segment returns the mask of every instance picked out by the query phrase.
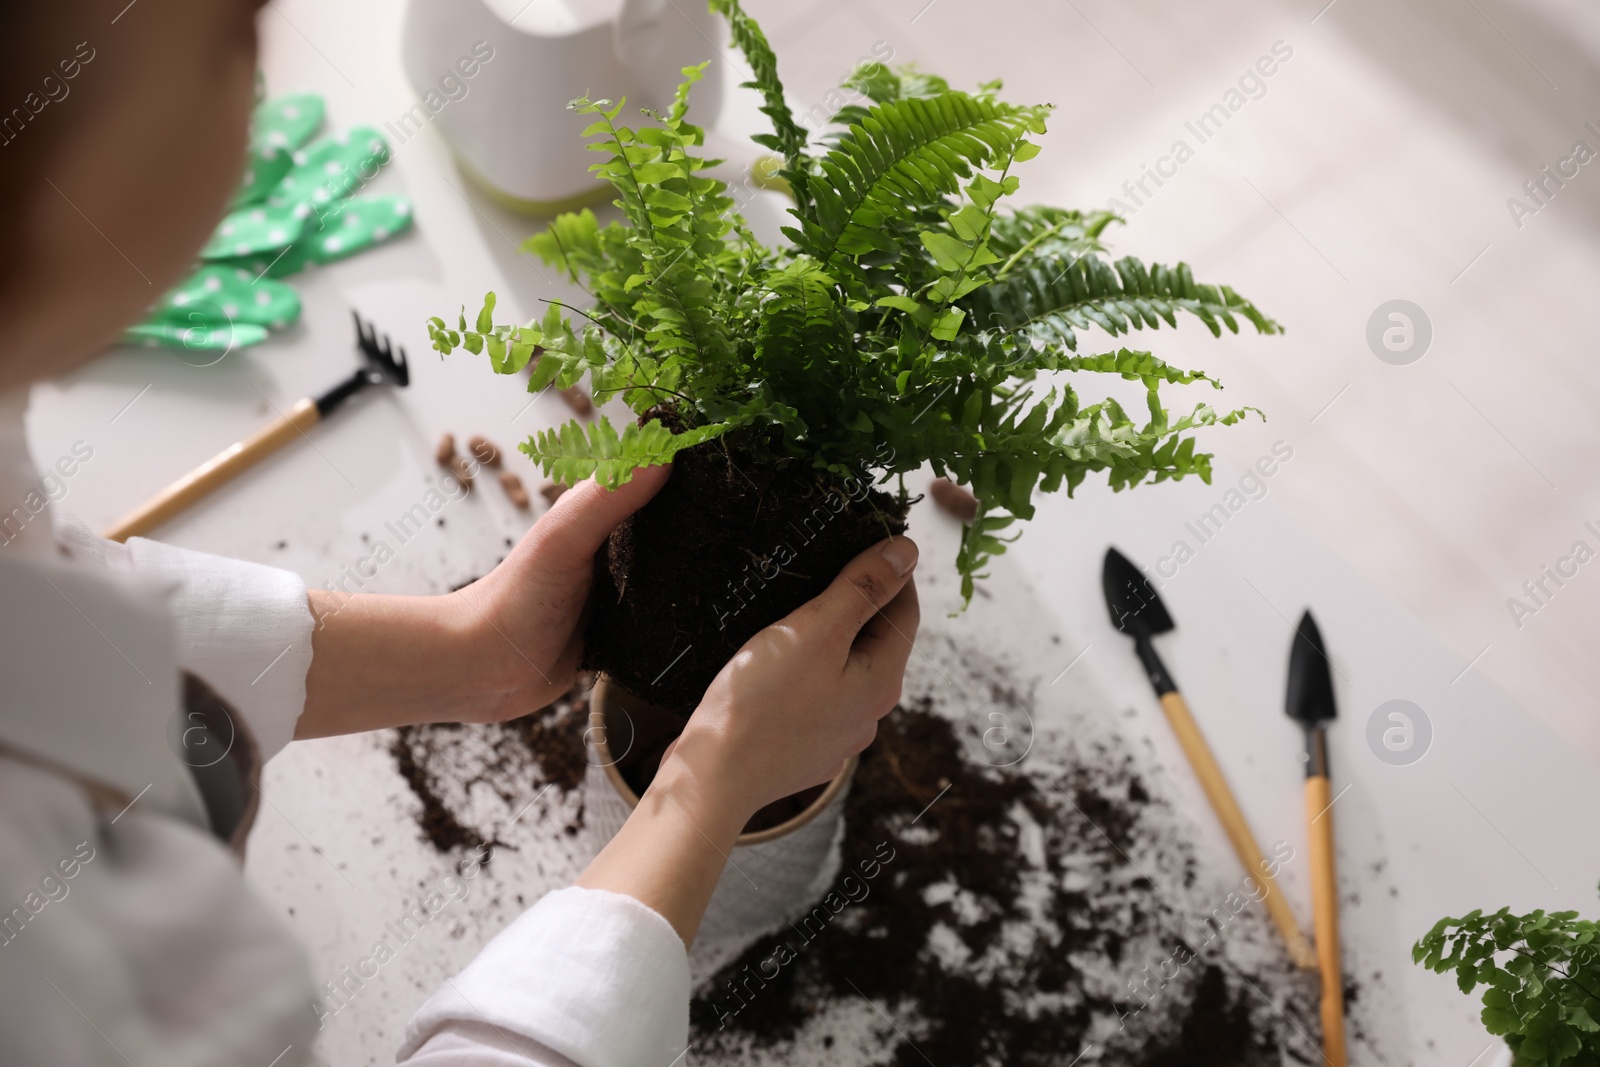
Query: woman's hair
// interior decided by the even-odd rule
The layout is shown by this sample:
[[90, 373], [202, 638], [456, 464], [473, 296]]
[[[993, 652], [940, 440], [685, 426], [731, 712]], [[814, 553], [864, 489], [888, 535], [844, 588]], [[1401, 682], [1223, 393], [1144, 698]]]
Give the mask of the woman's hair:
[[[62, 143], [97, 105], [114, 66], [115, 8], [104, 0], [74, 0], [73, 4], [36, 0], [5, 0], [0, 3], [0, 250], [0, 292], [17, 274], [27, 269], [30, 209], [40, 195], [53, 195], [48, 179], [51, 159]], [[91, 54], [96, 58], [86, 65], [81, 57]]]
[[[240, 64], [253, 60], [255, 15], [263, 0], [0, 0], [0, 271], [0, 317], [14, 317], [33, 290], [59, 282], [29, 269], [52, 261], [55, 273], [72, 268], [53, 243], [62, 236], [45, 228], [85, 211], [77, 206], [95, 194], [114, 205], [90, 222], [106, 241], [146, 238], [164, 222], [138, 212], [137, 199], [168, 165], [177, 176], [196, 177], [176, 170], [197, 161], [206, 169], [205, 180], [178, 183], [213, 193], [215, 153], [199, 152], [195, 161], [182, 158], [181, 139], [191, 127], [211, 145], [241, 143], [248, 112], [232, 114]], [[179, 258], [194, 226], [180, 225], [181, 238], [147, 240], [150, 263]], [[238, 130], [216, 125], [238, 119]], [[169, 201], [160, 209], [171, 213], [178, 207]], [[226, 102], [209, 94], [227, 92]], [[138, 159], [118, 158], [131, 150]]]

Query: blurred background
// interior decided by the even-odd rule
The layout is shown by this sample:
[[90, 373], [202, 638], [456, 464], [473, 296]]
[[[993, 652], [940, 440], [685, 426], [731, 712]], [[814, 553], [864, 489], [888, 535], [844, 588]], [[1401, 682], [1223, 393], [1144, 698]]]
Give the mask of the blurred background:
[[[1391, 1061], [1465, 1065], [1487, 1040], [1450, 981], [1410, 973], [1404, 948], [1446, 909], [1594, 904], [1596, 847], [1568, 829], [1593, 808], [1600, 680], [1600, 425], [1600, 302], [1600, 9], [1572, 0], [1291, 0], [1281, 3], [749, 0], [775, 48], [794, 110], [827, 109], [841, 77], [865, 58], [916, 64], [962, 88], [1003, 77], [1007, 100], [1055, 104], [1042, 154], [1022, 171], [1021, 200], [1122, 212], [1112, 251], [1192, 264], [1201, 280], [1228, 282], [1288, 328], [1284, 338], [1210, 337], [1194, 322], [1139, 339], [1172, 363], [1204, 369], [1227, 385], [1218, 406], [1254, 405], [1267, 416], [1201, 438], [1219, 457], [1216, 485], [1163, 486], [1114, 500], [1100, 487], [1047, 503], [1003, 566], [1031, 580], [1065, 643], [1121, 707], [1150, 704], [1136, 667], [1106, 625], [1095, 581], [1109, 540], [1153, 566], [1256, 460], [1286, 446], [1293, 456], [1163, 590], [1197, 639], [1174, 657], [1197, 709], [1206, 703], [1264, 840], [1298, 832], [1300, 814], [1280, 791], [1296, 772], [1250, 746], [1293, 747], [1280, 712], [1288, 620], [1314, 599], [1342, 668], [1343, 764], [1358, 783], [1340, 836], [1373, 835], [1417, 891], [1383, 927], [1351, 934], [1392, 955], [1394, 990], [1410, 1012]], [[372, 252], [296, 278], [306, 311], [299, 324], [209, 367], [162, 350], [122, 349], [35, 395], [29, 438], [41, 466], [87, 439], [95, 454], [69, 482], [66, 507], [99, 527], [352, 364], [347, 311], [355, 305], [410, 352], [415, 380], [407, 392], [339, 418], [160, 531], [163, 540], [288, 567], [320, 587], [365, 556], [363, 536], [409, 509], [430, 477], [438, 433], [485, 434], [505, 447], [570, 415], [557, 396], [529, 397], [459, 356], [445, 363], [428, 351], [424, 321], [497, 291], [509, 319], [577, 295], [515, 246], [539, 224], [485, 190], [444, 137], [471, 137], [471, 95], [404, 139], [392, 136], [423, 92], [404, 63], [406, 6], [374, 0], [270, 0], [260, 18], [266, 91], [322, 93], [333, 129], [365, 123], [389, 132], [393, 159], [372, 186], [415, 203], [415, 229]], [[339, 739], [295, 747], [276, 763], [252, 867], [329, 967], [358, 953], [365, 880], [425, 881], [425, 859], [407, 850], [398, 785], [381, 745]], [[482, 496], [445, 512], [371, 582], [380, 591], [439, 592], [484, 573], [530, 520]], [[328, 1063], [386, 1062], [404, 1017], [483, 933], [475, 925], [396, 976], [324, 1037]], [[665, 0], [656, 10], [693, 28], [725, 94], [714, 131], [737, 176], [760, 152], [744, 139], [762, 123], [722, 28], [686, 0]], [[1412, 769], [1372, 761], [1363, 730], [1377, 705], [1403, 697], [1428, 711], [1437, 749]], [[495, 0], [485, 10], [524, 29], [587, 24], [602, 6]], [[572, 154], [563, 96], [517, 105], [549, 109], [549, 143], [519, 133], [526, 160]], [[472, 94], [540, 74], [506, 52], [485, 67]], [[576, 91], [609, 96], [604, 66], [578, 67]], [[783, 209], [778, 194], [750, 192], [750, 212], [772, 224]], [[465, 54], [476, 36], [469, 28], [442, 50]]]

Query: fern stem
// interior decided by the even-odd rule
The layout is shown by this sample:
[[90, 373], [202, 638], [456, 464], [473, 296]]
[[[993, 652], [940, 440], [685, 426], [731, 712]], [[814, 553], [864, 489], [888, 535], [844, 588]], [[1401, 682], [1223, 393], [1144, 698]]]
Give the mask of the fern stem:
[[653, 222], [650, 217], [649, 207], [644, 198], [642, 188], [631, 160], [627, 156], [626, 147], [621, 141], [611, 115], [596, 105], [596, 110], [605, 122], [615, 148], [615, 158], [619, 159], [624, 165], [633, 188], [634, 195], [645, 230], [653, 249], [657, 247]]
[[1081, 220], [1069, 217], [1063, 219], [1028, 241], [1007, 259], [995, 273], [992, 280], [997, 282], [1005, 278], [1012, 267], [1025, 255], [1040, 244], [1058, 233], [1070, 223], [1075, 223]]

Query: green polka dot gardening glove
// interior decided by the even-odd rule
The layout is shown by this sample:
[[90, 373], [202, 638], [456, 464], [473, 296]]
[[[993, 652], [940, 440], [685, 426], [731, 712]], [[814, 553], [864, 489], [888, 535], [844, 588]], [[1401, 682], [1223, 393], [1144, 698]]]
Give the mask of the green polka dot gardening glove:
[[167, 295], [146, 320], [126, 331], [125, 337], [132, 342], [184, 347], [192, 350], [207, 351], [258, 344], [267, 337], [269, 329], [286, 327], [298, 319], [302, 307], [298, 296], [289, 285], [238, 267], [207, 263]]
[[322, 98], [313, 94], [296, 94], [272, 99], [258, 104], [253, 115], [251, 139], [247, 153], [246, 173], [231, 207], [236, 208], [262, 202], [294, 165], [293, 153], [313, 136], [324, 120], [325, 108]]
[[228, 213], [201, 252], [202, 265], [189, 278], [163, 297], [142, 322], [124, 332], [124, 342], [211, 351], [250, 346], [298, 320], [302, 306], [296, 293], [279, 279], [313, 265], [335, 262], [386, 240], [410, 226], [413, 208], [404, 197], [355, 195], [391, 157], [387, 143], [374, 128], [362, 127], [307, 143], [321, 125], [325, 110], [322, 99], [310, 93], [264, 100], [255, 110], [245, 176]]

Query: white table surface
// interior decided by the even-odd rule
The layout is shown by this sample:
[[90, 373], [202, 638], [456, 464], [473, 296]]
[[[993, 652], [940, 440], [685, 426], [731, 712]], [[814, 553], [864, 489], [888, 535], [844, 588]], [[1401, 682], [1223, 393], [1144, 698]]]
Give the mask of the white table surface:
[[[1161, 720], [1135, 661], [1108, 625], [1096, 582], [1107, 543], [1154, 564], [1274, 441], [1295, 454], [1163, 590], [1180, 628], [1161, 645], [1265, 841], [1301, 835], [1295, 729], [1280, 715], [1285, 655], [1298, 611], [1314, 605], [1335, 660], [1342, 719], [1332, 738], [1347, 889], [1363, 878], [1359, 857], [1384, 857], [1401, 892], [1390, 908], [1360, 911], [1346, 937], [1388, 974], [1407, 1036], [1394, 1061], [1464, 1067], [1489, 1044], [1453, 983], [1411, 967], [1406, 946], [1438, 916], [1479, 906], [1594, 908], [1598, 850], [1581, 829], [1600, 802], [1600, 723], [1589, 697], [1600, 680], [1600, 570], [1588, 565], [1518, 629], [1506, 601], [1580, 539], [1600, 547], [1583, 522], [1600, 518], [1593, 412], [1600, 386], [1594, 351], [1600, 175], [1586, 166], [1545, 210], [1516, 229], [1504, 201], [1572, 145], [1600, 115], [1600, 17], [1573, 0], [1405, 4], [989, 3], [909, 0], [874, 5], [750, 2], [775, 45], [793, 101], [805, 108], [876, 42], [961, 84], [1004, 75], [1009, 98], [1058, 104], [1042, 157], [1023, 175], [1025, 199], [1097, 207], [1157, 156], [1277, 40], [1295, 52], [1254, 100], [1113, 237], [1115, 247], [1152, 259], [1186, 258], [1204, 280], [1228, 281], [1290, 327], [1286, 338], [1212, 340], [1194, 323], [1146, 339], [1163, 357], [1217, 373], [1231, 402], [1261, 407], [1271, 418], [1206, 436], [1219, 458], [1216, 482], [1049, 499], [1002, 569], [1029, 586], [1083, 672], [1148, 727]], [[303, 323], [262, 347], [200, 370], [159, 351], [119, 350], [35, 394], [29, 438], [41, 465], [85, 439], [96, 454], [70, 482], [65, 505], [99, 526], [352, 364], [347, 309], [356, 306], [412, 353], [413, 387], [361, 403], [160, 532], [174, 543], [286, 566], [320, 586], [368, 551], [359, 540], [420, 498], [439, 432], [485, 432], [507, 444], [568, 414], [558, 398], [527, 399], [467, 357], [442, 362], [427, 351], [424, 318], [497, 289], [504, 309], [529, 315], [559, 289], [513, 247], [532, 227], [471, 191], [432, 130], [404, 145], [372, 191], [406, 193], [418, 206], [415, 232], [385, 248], [291, 280], [306, 301]], [[251, 872], [307, 938], [320, 976], [364, 953], [373, 908], [384, 915], [445, 868], [412, 839], [404, 789], [379, 741], [356, 737], [294, 746], [269, 769], [268, 807], [252, 848]], [[398, 64], [400, 4], [275, 0], [261, 17], [269, 89], [325, 93], [333, 126], [383, 122], [413, 100]], [[327, 1063], [386, 1063], [408, 1011], [489, 931], [468, 920], [398, 963], [324, 1034]], [[490, 492], [445, 510], [446, 523], [409, 543], [373, 583], [385, 591], [437, 591], [485, 571], [527, 523]], [[1380, 363], [1363, 339], [1369, 313], [1393, 297], [1420, 303], [1434, 324], [1432, 350], [1409, 367]], [[1366, 746], [1366, 719], [1389, 699], [1413, 700], [1433, 722], [1432, 750], [1411, 767], [1385, 765]], [[519, 866], [529, 902], [566, 863], [554, 845], [550, 863]], [[1185, 773], [1177, 746], [1151, 726], [1159, 757], [1177, 777]], [[926, 510], [915, 519], [934, 544], [950, 538]], [[747, 123], [747, 101], [729, 104], [728, 130]], [[1305, 915], [1305, 887], [1290, 873], [1289, 888]], [[1219, 832], [1205, 846], [1226, 863]]]

